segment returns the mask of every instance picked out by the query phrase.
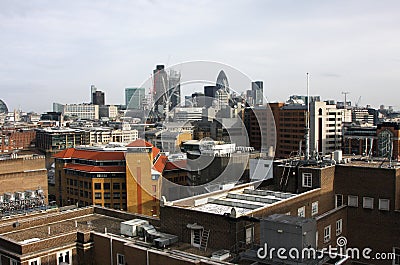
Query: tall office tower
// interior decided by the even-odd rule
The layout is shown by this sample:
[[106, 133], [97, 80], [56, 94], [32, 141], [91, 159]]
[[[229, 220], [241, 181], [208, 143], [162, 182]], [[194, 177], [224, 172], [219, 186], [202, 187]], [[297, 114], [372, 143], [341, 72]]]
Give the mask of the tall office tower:
[[91, 85], [91, 103], [94, 105], [105, 105], [105, 96], [104, 92], [100, 91], [98, 91], [95, 85]]
[[181, 103], [180, 81], [181, 76], [180, 72], [171, 69], [169, 72], [168, 95], [170, 104], [169, 109], [171, 110], [177, 106]]
[[246, 90], [246, 102], [248, 106], [254, 106], [253, 93], [253, 91], [251, 90]]
[[91, 93], [90, 95], [91, 101], [92, 104], [93, 102], [93, 95], [97, 90], [96, 86], [95, 85], [91, 85], [90, 89]]
[[105, 93], [101, 91], [96, 91], [93, 95], [93, 99], [92, 104], [95, 105], [101, 105], [99, 106], [105, 105]]
[[230, 94], [230, 90], [228, 80], [224, 71], [222, 69], [219, 73], [218, 78], [217, 76], [216, 86], [218, 89], [222, 89], [229, 94]]
[[143, 105], [145, 97], [145, 88], [125, 88], [125, 105], [127, 109], [136, 109], [140, 110], [143, 109]]
[[164, 68], [164, 65], [157, 65], [155, 70], [153, 70], [153, 79], [154, 85], [153, 89], [155, 106], [155, 112], [160, 113], [158, 114], [163, 114], [166, 107], [168, 96], [168, 77], [167, 73]]
[[219, 88], [216, 86], [204, 86], [204, 90], [205, 102], [206, 106], [209, 107], [212, 105], [213, 101], [216, 97], [216, 93]]
[[263, 105], [263, 81], [254, 81], [256, 82], [252, 82], [252, 89], [253, 99], [253, 103], [255, 106], [259, 105]]

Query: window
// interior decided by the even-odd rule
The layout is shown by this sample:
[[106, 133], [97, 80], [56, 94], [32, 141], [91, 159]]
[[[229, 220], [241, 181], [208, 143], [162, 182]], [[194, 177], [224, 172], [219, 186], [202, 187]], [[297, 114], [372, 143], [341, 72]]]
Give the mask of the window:
[[97, 190], [101, 190], [101, 183], [94, 183], [94, 189]]
[[113, 208], [119, 210], [121, 208], [119, 203], [114, 203]]
[[98, 192], [96, 192], [95, 195], [95, 199], [101, 199], [102, 198], [102, 194]]
[[111, 208], [111, 204], [109, 203], [104, 203], [104, 207], [109, 208]]
[[[18, 265], [18, 262], [16, 260], [12, 259], [10, 259], [10, 265]], [[1, 261], [1, 260], [0, 259], [0, 261]]]
[[389, 211], [389, 200], [387, 199], [379, 199], [379, 210], [382, 210]]
[[393, 248], [394, 257], [393, 261], [393, 265], [400, 265], [400, 248]]
[[340, 219], [336, 221], [336, 236], [339, 236], [342, 232], [342, 226], [343, 224], [342, 219]]
[[111, 195], [109, 192], [105, 192], [104, 195], [104, 199], [110, 199]]
[[298, 208], [298, 216], [301, 217], [305, 217], [305, 206]]
[[312, 216], [316, 215], [317, 213], [318, 215], [318, 201], [314, 202], [312, 204]]
[[335, 198], [335, 202], [336, 208], [337, 208], [343, 205], [343, 195], [339, 194], [336, 194]]
[[156, 185], [152, 185], [152, 191], [155, 192], [157, 191], [157, 186]]
[[358, 207], [358, 196], [349, 195], [348, 198], [348, 206], [353, 207]]
[[72, 264], [72, 251], [70, 250], [66, 251], [60, 252], [57, 253], [57, 265], [60, 265], [60, 263]]
[[34, 258], [36, 259], [32, 259], [28, 261], [28, 264], [31, 265], [40, 265], [41, 263], [41, 262], [40, 258]]
[[120, 197], [120, 192], [113, 192], [113, 198], [115, 199], [119, 199]]
[[116, 190], [120, 190], [120, 183], [113, 183], [113, 189]]
[[105, 183], [103, 184], [104, 186], [105, 191], [106, 190], [110, 190], [110, 183]]
[[330, 241], [331, 237], [331, 227], [330, 225], [324, 228], [324, 242], [326, 243]]
[[117, 265], [125, 265], [125, 256], [121, 254], [118, 253], [117, 256]]
[[303, 180], [302, 178], [302, 185], [303, 187], [307, 187], [311, 188], [312, 186], [312, 174], [310, 173], [303, 173], [302, 176]]
[[373, 209], [373, 205], [374, 199], [370, 197], [363, 197], [363, 208], [369, 209]]

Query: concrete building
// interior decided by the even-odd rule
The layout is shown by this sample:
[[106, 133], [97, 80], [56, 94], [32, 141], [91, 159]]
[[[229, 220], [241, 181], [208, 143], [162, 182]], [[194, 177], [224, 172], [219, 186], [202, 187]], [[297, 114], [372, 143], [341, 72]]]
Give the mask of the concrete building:
[[203, 112], [203, 108], [199, 107], [193, 107], [187, 108], [182, 107], [178, 107], [174, 109], [174, 122], [184, 122], [191, 121], [202, 120]]
[[97, 120], [99, 119], [99, 105], [89, 104], [85, 103], [79, 104], [66, 104], [64, 105], [56, 103], [53, 103], [53, 111], [56, 112], [62, 112], [64, 116], [66, 116], [70, 118], [82, 119]]
[[143, 108], [143, 99], [144, 101], [146, 95], [145, 92], [145, 88], [125, 88], [125, 105], [127, 109], [135, 109], [142, 110]]
[[263, 90], [263, 81], [256, 81], [251, 83], [252, 88], [251, 89], [252, 93], [252, 97], [253, 101], [252, 104], [255, 106], [259, 106], [263, 105], [263, 97], [264, 99]]
[[111, 105], [102, 105], [100, 106], [99, 107], [99, 118], [104, 118], [115, 119], [118, 115], [118, 110], [117, 106]]
[[310, 105], [310, 150], [318, 153], [322, 153], [323, 155], [328, 154], [336, 150], [341, 150], [342, 144], [343, 114], [343, 110], [336, 108], [336, 105], [330, 105], [325, 102], [312, 101]]
[[82, 145], [84, 142], [84, 131], [77, 129], [54, 127], [48, 128], [36, 129], [36, 147], [41, 151], [47, 153], [54, 153], [68, 148], [72, 148], [76, 146]]

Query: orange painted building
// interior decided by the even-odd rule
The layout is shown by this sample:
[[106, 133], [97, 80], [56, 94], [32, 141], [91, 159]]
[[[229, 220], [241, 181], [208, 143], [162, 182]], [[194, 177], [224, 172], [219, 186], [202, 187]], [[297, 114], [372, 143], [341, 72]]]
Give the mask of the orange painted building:
[[79, 206], [95, 205], [110, 208], [126, 210], [130, 212], [154, 216], [159, 215], [159, 199], [161, 195], [162, 173], [167, 161], [167, 157], [161, 154], [159, 149], [144, 140], [137, 140], [124, 147], [84, 147], [70, 148], [54, 155], [55, 161], [55, 179], [56, 201], [59, 206], [76, 204]]
[[167, 159], [167, 157], [161, 154], [159, 149], [144, 140], [139, 139], [127, 145], [126, 160], [126, 175], [127, 197], [127, 211], [153, 216], [158, 216], [160, 204], [159, 201], [161, 195], [162, 175]]

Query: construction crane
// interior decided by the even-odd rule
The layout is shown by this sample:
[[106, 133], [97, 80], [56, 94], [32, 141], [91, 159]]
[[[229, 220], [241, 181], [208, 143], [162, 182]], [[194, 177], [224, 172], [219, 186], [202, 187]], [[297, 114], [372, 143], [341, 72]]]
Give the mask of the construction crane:
[[360, 96], [355, 104], [356, 108], [358, 108], [361, 101], [361, 96]]
[[343, 92], [340, 94], [343, 94], [345, 98], [344, 103], [344, 109], [347, 109], [347, 95], [351, 93], [349, 92]]

